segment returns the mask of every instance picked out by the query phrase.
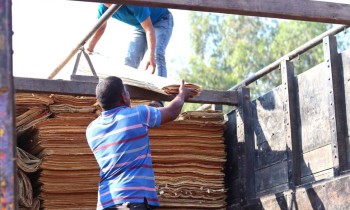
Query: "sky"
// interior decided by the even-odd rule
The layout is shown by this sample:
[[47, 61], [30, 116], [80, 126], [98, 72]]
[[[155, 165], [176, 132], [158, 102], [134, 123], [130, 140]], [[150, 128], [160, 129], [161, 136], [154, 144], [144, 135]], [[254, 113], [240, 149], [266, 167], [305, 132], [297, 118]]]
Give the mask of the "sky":
[[[94, 26], [97, 22], [97, 13], [98, 3], [58, 0], [12, 0], [12, 27], [14, 32], [13, 39], [13, 74], [18, 77], [47, 78], [69, 54]], [[128, 38], [132, 32], [133, 27], [129, 26], [114, 19], [109, 19], [106, 31], [95, 49], [98, 54], [92, 55], [91, 59], [97, 72], [104, 71], [110, 71], [117, 68], [121, 65], [127, 48]], [[188, 19], [189, 11], [170, 9], [174, 17], [174, 25], [173, 34], [167, 49], [168, 73], [168, 77], [177, 78], [177, 72], [175, 68], [179, 68], [181, 64], [186, 63], [187, 58], [190, 54], [189, 26]], [[76, 59], [75, 55], [54, 79], [67, 79], [72, 73]], [[80, 68], [87, 67], [86, 61], [81, 58]], [[173, 63], [175, 59], [177, 64]]]
[[[13, 38], [13, 76], [37, 78], [47, 78], [61, 63], [94, 26], [97, 22], [97, 13], [98, 3], [62, 0], [12, 0], [12, 25], [14, 33]], [[99, 53], [90, 57], [97, 72], [102, 72], [106, 73], [113, 72], [120, 68], [127, 49], [128, 38], [132, 32], [133, 28], [114, 19], [109, 19], [106, 31], [94, 51]], [[167, 56], [168, 78], [179, 79], [178, 73], [180, 69], [187, 65], [187, 60], [191, 53], [190, 34], [190, 25], [188, 21], [188, 16], [190, 11], [170, 9], [174, 17], [174, 25], [173, 34], [167, 48]], [[75, 55], [54, 79], [68, 79], [72, 72], [76, 59]], [[349, 4], [350, 0], [316, 0]], [[86, 61], [82, 58], [79, 67], [80, 68], [88, 69]]]

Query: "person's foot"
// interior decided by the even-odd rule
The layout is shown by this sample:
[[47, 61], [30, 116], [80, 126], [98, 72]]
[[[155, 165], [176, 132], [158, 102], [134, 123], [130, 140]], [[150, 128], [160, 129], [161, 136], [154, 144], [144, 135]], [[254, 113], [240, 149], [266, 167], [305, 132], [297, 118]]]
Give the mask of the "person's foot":
[[164, 107], [164, 106], [163, 102], [159, 101], [152, 101], [147, 105], [150, 106], [157, 108], [160, 107]]

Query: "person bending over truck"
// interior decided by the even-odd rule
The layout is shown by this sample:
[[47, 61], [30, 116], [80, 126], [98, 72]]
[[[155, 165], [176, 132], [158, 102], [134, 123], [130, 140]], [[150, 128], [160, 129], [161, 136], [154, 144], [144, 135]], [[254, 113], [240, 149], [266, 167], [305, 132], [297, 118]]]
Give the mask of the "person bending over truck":
[[183, 80], [179, 88], [179, 94], [165, 107], [156, 108], [145, 105], [130, 107], [130, 94], [120, 78], [112, 76], [106, 78], [97, 85], [96, 90], [96, 97], [98, 102], [102, 109], [102, 114], [88, 125], [86, 132], [87, 141], [98, 163], [100, 170], [100, 179], [98, 193], [97, 209], [152, 209], [160, 205], [155, 187], [155, 178], [152, 166], [152, 161], [149, 136], [149, 129], [174, 120], [180, 113], [185, 100], [195, 94], [192, 90], [185, 87]]
[[[127, 24], [134, 26], [135, 28], [129, 44], [127, 56], [125, 57], [124, 64], [134, 68], [138, 68], [148, 48], [149, 50], [149, 56], [146, 61], [146, 65], [145, 69], [151, 68], [153, 74], [157, 67], [158, 76], [167, 77], [167, 72], [165, 56], [165, 51], [173, 31], [173, 16], [167, 8], [157, 8], [127, 5], [123, 5], [111, 16], [114, 18]], [[105, 23], [96, 31], [89, 44], [87, 50], [90, 54], [94, 51], [95, 46], [104, 33], [107, 23]], [[100, 18], [112, 4], [101, 3], [98, 10], [98, 18]]]

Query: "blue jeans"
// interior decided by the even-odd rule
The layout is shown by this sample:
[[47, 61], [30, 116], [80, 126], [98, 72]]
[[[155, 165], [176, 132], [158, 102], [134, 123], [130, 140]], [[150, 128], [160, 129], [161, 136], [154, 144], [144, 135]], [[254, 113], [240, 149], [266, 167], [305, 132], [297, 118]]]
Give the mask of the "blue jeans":
[[[173, 28], [173, 18], [172, 13], [168, 12], [156, 23], [153, 26], [155, 31], [156, 41], [156, 48], [155, 52], [156, 64], [156, 68], [159, 76], [163, 77], [167, 77], [167, 72], [165, 56], [165, 51], [171, 37]], [[125, 59], [124, 64], [134, 68], [138, 68], [147, 50], [147, 42], [146, 35], [143, 29], [135, 29], [133, 33], [132, 39], [129, 44], [128, 51], [127, 55]]]

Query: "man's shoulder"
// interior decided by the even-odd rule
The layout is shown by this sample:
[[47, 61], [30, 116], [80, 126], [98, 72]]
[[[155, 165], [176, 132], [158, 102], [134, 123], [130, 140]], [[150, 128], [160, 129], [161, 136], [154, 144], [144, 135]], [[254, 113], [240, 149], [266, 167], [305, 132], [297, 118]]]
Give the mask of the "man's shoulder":
[[88, 129], [94, 126], [98, 121], [99, 117], [97, 117], [97, 118], [92, 121], [91, 121], [87, 127], [87, 129]]

